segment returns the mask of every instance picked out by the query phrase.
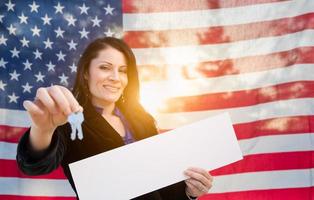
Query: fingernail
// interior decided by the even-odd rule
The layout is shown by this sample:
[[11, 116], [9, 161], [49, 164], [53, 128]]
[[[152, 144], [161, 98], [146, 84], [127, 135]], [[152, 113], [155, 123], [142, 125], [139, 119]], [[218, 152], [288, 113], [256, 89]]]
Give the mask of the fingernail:
[[24, 102], [23, 100], [23, 106], [27, 111], [29, 103], [26, 99]]
[[74, 112], [74, 113], [78, 113], [83, 111], [83, 108], [81, 106], [77, 106]]

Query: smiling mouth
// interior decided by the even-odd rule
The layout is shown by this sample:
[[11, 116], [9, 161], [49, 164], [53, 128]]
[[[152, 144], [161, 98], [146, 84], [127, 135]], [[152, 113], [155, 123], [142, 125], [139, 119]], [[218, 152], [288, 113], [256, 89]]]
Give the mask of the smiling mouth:
[[117, 92], [121, 89], [118, 87], [110, 86], [106, 85], [102, 86], [107, 90], [108, 90], [112, 92]]

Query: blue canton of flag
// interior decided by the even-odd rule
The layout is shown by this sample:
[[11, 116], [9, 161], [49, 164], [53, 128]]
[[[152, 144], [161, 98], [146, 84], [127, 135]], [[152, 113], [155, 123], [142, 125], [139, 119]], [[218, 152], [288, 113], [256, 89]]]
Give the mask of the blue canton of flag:
[[114, 0], [86, 1], [18, 1], [9, 0], [0, 2], [0, 108], [17, 109], [23, 109], [22, 104], [24, 100], [34, 98], [37, 88], [58, 84], [71, 88], [73, 84], [76, 72], [76, 67], [79, 57], [87, 44], [96, 38], [106, 36], [113, 36], [120, 37], [122, 30], [122, 25], [121, 2]]

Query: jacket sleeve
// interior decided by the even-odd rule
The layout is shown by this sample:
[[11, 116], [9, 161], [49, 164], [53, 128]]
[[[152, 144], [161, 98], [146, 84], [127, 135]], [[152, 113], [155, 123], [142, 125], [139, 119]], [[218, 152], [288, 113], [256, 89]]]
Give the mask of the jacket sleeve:
[[50, 146], [46, 150], [38, 152], [39, 151], [34, 151], [31, 147], [29, 139], [30, 129], [27, 130], [20, 140], [17, 149], [17, 154], [16, 158], [18, 165], [19, 169], [23, 172], [28, 175], [40, 175], [49, 173], [58, 167], [61, 162], [66, 151], [66, 144], [64, 134], [64, 128], [58, 127], [54, 132]]

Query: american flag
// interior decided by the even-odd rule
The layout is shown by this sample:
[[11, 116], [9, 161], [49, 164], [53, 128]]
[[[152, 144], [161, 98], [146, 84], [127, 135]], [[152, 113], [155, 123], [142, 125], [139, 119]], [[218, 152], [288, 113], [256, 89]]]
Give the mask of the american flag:
[[97, 37], [106, 35], [123, 36], [136, 55], [141, 78], [142, 103], [154, 114], [160, 129], [166, 131], [217, 113], [228, 111], [231, 115], [237, 137], [244, 156], [243, 160], [211, 172], [214, 177], [213, 187], [208, 194], [199, 199], [259, 199], [312, 200], [314, 184], [314, 98], [314, 0], [167, 0], [79, 1], [72, 2], [66, 1], [22, 1], [6, 0], [0, 4], [0, 174], [0, 199], [73, 199], [74, 194], [60, 169], [44, 176], [30, 177], [19, 172], [15, 161], [16, 145], [20, 136], [30, 123], [21, 105], [24, 99], [32, 99], [37, 88], [54, 84], [61, 84], [71, 88], [78, 58], [87, 43]]

